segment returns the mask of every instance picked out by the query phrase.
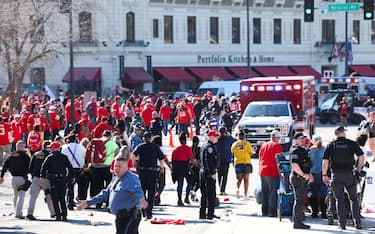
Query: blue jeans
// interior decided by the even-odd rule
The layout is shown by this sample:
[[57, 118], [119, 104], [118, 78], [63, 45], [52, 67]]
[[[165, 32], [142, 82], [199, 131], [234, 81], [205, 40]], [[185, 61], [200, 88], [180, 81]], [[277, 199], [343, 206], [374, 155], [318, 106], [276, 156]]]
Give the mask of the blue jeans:
[[169, 122], [171, 121], [167, 120], [162, 120], [163, 126], [162, 127], [164, 135], [167, 135]]
[[[178, 200], [181, 201], [182, 199], [182, 194], [184, 179], [186, 177], [182, 176], [178, 176], [180, 177], [177, 177], [177, 186]], [[187, 199], [190, 193], [191, 188], [191, 184], [188, 180], [187, 182], [186, 191], [186, 197]]]
[[279, 179], [277, 178], [272, 177], [268, 176], [261, 176], [262, 197], [262, 216], [271, 216], [275, 217], [277, 214], [277, 192], [279, 181]]

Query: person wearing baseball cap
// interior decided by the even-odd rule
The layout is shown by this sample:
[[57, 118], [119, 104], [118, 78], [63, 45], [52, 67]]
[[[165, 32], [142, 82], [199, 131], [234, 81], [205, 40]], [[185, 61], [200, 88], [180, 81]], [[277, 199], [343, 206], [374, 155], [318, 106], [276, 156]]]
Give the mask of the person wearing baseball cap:
[[261, 180], [262, 202], [262, 216], [276, 217], [277, 213], [277, 193], [279, 178], [278, 168], [275, 156], [283, 151], [283, 150], [280, 144], [281, 133], [277, 130], [273, 130], [271, 133], [271, 139], [260, 147], [259, 154], [259, 173]]
[[199, 215], [199, 219], [209, 219], [220, 218], [214, 214], [215, 207], [216, 193], [216, 187], [217, 172], [219, 164], [219, 155], [217, 151], [216, 146], [218, 139], [220, 135], [216, 130], [210, 130], [207, 135], [208, 135], [208, 142], [201, 147], [202, 156], [201, 161], [202, 165], [200, 181], [201, 179], [201, 201]]
[[[323, 156], [322, 172], [323, 182], [328, 185], [329, 178], [327, 174], [329, 168], [333, 175], [332, 178], [332, 188], [338, 203], [339, 228], [342, 230], [346, 229], [347, 212], [346, 207], [346, 203], [344, 189], [345, 188], [349, 195], [352, 204], [351, 209], [351, 213], [355, 221], [355, 225], [356, 229], [362, 229], [360, 210], [360, 206], [356, 186], [355, 187], [356, 181], [353, 175], [353, 169], [359, 173], [363, 167], [365, 159], [364, 154], [358, 143], [346, 138], [346, 129], [342, 126], [335, 129], [336, 140], [335, 140], [328, 144]], [[357, 156], [357, 161], [355, 160], [355, 156]]]
[[313, 182], [313, 177], [310, 172], [311, 166], [312, 164], [308, 155], [308, 151], [305, 147], [305, 141], [304, 143], [305, 136], [303, 132], [297, 132], [294, 136], [295, 143], [292, 147], [290, 151], [291, 162], [292, 170], [291, 183], [293, 187], [295, 195], [295, 199], [293, 208], [294, 214], [293, 219], [294, 223], [293, 228], [296, 229], [308, 229], [311, 227], [303, 223], [304, 215], [303, 211], [304, 209], [304, 203], [307, 196], [308, 186], [309, 182]]
[[67, 179], [72, 179], [73, 169], [71, 164], [66, 156], [60, 152], [61, 142], [55, 141], [47, 147], [51, 153], [45, 160], [41, 168], [40, 179], [41, 177], [41, 182], [47, 183], [47, 179], [49, 180], [51, 188], [51, 195], [55, 211], [56, 221], [67, 221], [67, 208], [65, 199], [66, 195], [66, 183]]

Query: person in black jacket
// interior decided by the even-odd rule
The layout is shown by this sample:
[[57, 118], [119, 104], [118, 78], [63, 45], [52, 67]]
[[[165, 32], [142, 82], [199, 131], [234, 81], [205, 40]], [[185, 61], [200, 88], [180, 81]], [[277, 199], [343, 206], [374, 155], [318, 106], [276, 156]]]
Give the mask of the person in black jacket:
[[153, 120], [151, 122], [150, 131], [153, 137], [154, 136], [162, 136], [163, 125], [163, 121], [162, 120], [159, 116], [159, 113], [157, 111], [153, 111], [152, 114]]
[[[42, 164], [40, 176], [42, 183], [45, 183], [47, 179], [50, 181], [50, 185], [51, 195], [55, 211], [57, 221], [67, 221], [67, 208], [65, 200], [66, 190], [66, 185], [67, 179], [72, 178], [73, 169], [68, 159], [65, 155], [60, 152], [61, 144], [55, 140], [49, 147], [51, 154], [46, 158], [44, 163]], [[68, 174], [66, 173], [68, 169]]]
[[204, 106], [201, 101], [200, 97], [196, 97], [195, 99], [194, 97], [194, 108], [193, 106], [195, 116], [194, 123], [196, 130], [196, 135], [200, 135], [200, 124], [199, 122]]
[[51, 141], [46, 141], [43, 145], [43, 149], [37, 152], [32, 156], [29, 168], [29, 170], [32, 176], [32, 180], [30, 192], [30, 196], [29, 205], [26, 218], [30, 220], [36, 220], [33, 214], [35, 207], [36, 200], [41, 190], [43, 190], [45, 194], [45, 200], [48, 206], [52, 219], [55, 215], [55, 211], [53, 205], [49, 187], [50, 187], [48, 179], [44, 184], [40, 179], [40, 175], [41, 167], [47, 157], [50, 153], [47, 148], [51, 143]]
[[225, 127], [226, 127], [227, 131], [231, 134], [232, 133], [233, 121], [232, 117], [231, 116], [230, 107], [228, 105], [224, 105], [224, 111], [221, 116], [221, 125]]
[[199, 218], [202, 219], [209, 219], [220, 218], [214, 214], [216, 195], [216, 189], [215, 185], [217, 177], [217, 170], [220, 162], [219, 159], [219, 155], [216, 148], [216, 144], [220, 135], [216, 130], [210, 130], [208, 133], [208, 143], [202, 146], [201, 155], [201, 172], [200, 170], [201, 194], [202, 194], [201, 199]]
[[30, 184], [27, 183], [27, 177], [30, 160], [29, 156], [26, 152], [25, 148], [26, 144], [22, 141], [18, 141], [16, 144], [16, 151], [12, 153], [10, 157], [6, 160], [3, 166], [0, 177], [0, 184], [4, 183], [4, 178], [5, 173], [9, 170], [12, 176], [12, 186], [14, 193], [14, 205], [16, 214], [15, 218], [22, 219], [26, 218], [22, 215], [23, 206], [25, 194], [28, 189]]

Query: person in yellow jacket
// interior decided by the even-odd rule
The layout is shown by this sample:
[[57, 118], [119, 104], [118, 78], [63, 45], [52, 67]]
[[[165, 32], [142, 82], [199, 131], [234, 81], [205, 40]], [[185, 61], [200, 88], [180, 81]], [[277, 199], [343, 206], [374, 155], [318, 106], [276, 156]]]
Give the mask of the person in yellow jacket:
[[245, 136], [244, 132], [241, 131], [239, 134], [239, 140], [238, 140], [232, 144], [231, 148], [231, 152], [232, 152], [234, 156], [234, 160], [235, 170], [237, 178], [237, 189], [236, 194], [239, 199], [240, 195], [239, 189], [243, 179], [244, 183], [244, 199], [249, 199], [248, 194], [249, 180], [249, 176], [251, 172], [252, 174], [251, 156], [253, 153], [252, 147], [251, 143], [245, 140]]

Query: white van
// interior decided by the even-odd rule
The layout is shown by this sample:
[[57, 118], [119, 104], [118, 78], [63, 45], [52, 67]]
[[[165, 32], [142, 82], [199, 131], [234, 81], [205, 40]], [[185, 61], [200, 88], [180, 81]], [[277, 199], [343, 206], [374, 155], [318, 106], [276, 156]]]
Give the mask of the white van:
[[202, 83], [199, 87], [196, 92], [199, 96], [203, 96], [207, 91], [209, 91], [215, 96], [219, 95], [232, 96], [233, 94], [237, 95], [240, 91], [240, 80], [235, 80], [237, 81], [207, 81]]

